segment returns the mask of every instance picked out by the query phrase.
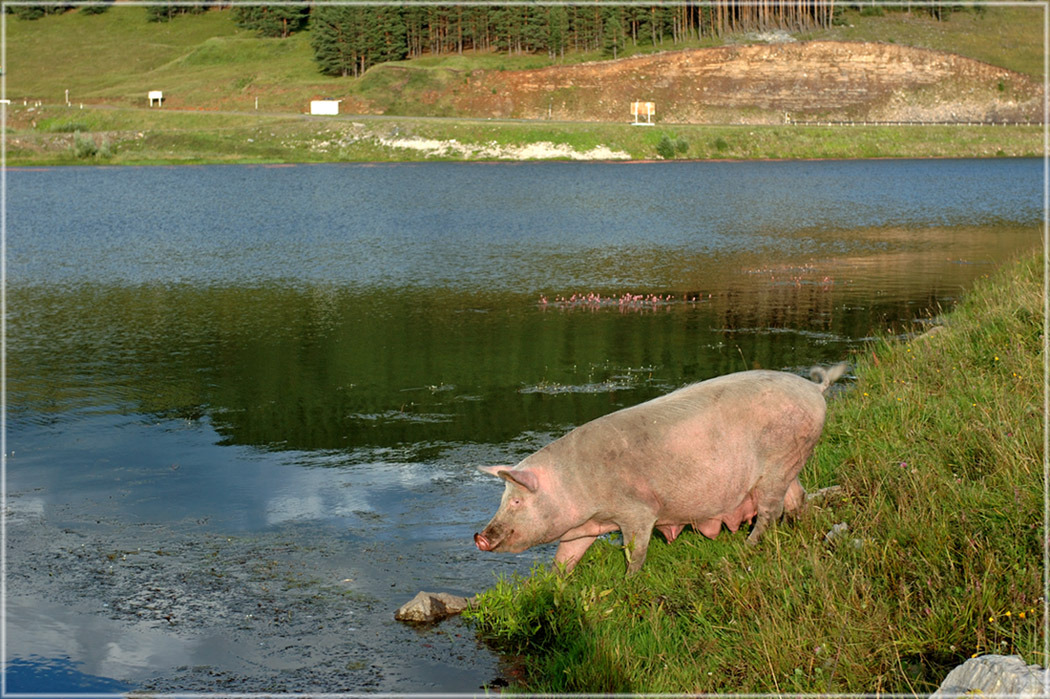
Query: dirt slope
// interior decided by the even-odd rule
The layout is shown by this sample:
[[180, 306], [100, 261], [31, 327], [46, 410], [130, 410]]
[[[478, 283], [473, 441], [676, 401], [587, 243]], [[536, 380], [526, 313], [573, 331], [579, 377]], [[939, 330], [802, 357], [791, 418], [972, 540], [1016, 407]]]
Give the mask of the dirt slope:
[[630, 120], [631, 101], [655, 101], [658, 121], [668, 123], [780, 123], [791, 120], [1036, 121], [1042, 117], [1041, 85], [1025, 75], [953, 54], [890, 44], [816, 41], [721, 47], [663, 53], [617, 60], [523, 71], [477, 71], [418, 96], [423, 104], [445, 104], [458, 114], [477, 117], [614, 121]]

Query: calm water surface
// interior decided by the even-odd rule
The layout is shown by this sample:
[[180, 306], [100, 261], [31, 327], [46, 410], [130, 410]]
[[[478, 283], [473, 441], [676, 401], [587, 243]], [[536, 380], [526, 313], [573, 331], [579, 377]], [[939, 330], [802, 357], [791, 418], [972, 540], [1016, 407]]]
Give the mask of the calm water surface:
[[953, 305], [975, 279], [1040, 239], [1042, 164], [1037, 160], [617, 164], [581, 163], [157, 167], [13, 170], [8, 173], [8, 514], [8, 691], [385, 691], [394, 692], [475, 691], [499, 675], [497, 661], [458, 620], [420, 631], [393, 622], [393, 610], [422, 588], [470, 594], [552, 555], [548, 548], [513, 557], [479, 553], [470, 538], [496, 508], [501, 486], [475, 471], [477, 464], [511, 463], [582, 422], [697, 380], [753, 366], [793, 371], [846, 359], [876, 332], [910, 333]]

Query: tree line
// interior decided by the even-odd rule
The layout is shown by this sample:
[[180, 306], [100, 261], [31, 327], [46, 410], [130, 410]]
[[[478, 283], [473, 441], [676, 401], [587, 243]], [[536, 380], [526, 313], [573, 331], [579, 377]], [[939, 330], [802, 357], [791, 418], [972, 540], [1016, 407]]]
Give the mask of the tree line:
[[[711, 36], [778, 29], [797, 31], [831, 27], [848, 7], [866, 14], [894, 11], [922, 11], [940, 18], [963, 7], [945, 2], [912, 7], [874, 2], [852, 3], [833, 0], [721, 0], [648, 5], [604, 5], [594, 1], [562, 5], [401, 5], [339, 4], [323, 0], [270, 6], [224, 1], [203, 0], [195, 4], [151, 5], [146, 8], [149, 21], [169, 21], [182, 14], [202, 12], [211, 8], [232, 8], [231, 17], [238, 26], [256, 31], [260, 36], [282, 38], [308, 28], [318, 69], [326, 75], [357, 76], [378, 63], [421, 56], [461, 53], [468, 51], [495, 51], [507, 54], [545, 54], [554, 60], [569, 52], [599, 52], [614, 59], [630, 48], [679, 43]], [[52, 5], [7, 8], [26, 20], [67, 10], [70, 6]], [[106, 11], [113, 0], [103, 0], [80, 11]]]
[[[327, 75], [358, 76], [377, 63], [427, 55], [444, 55], [473, 51], [493, 51], [509, 54], [545, 54], [554, 60], [569, 52], [599, 52], [607, 58], [617, 58], [628, 49], [689, 41], [734, 33], [771, 30], [801, 31], [831, 27], [848, 7], [867, 13], [912, 9], [893, 4], [837, 2], [833, 0], [723, 0], [647, 5], [603, 5], [598, 2], [558, 5], [413, 5], [389, 6], [337, 4], [321, 0], [301, 9], [284, 6], [279, 9], [296, 17], [282, 24], [248, 19], [247, 11], [234, 6], [235, 19], [241, 27], [254, 28], [263, 36], [287, 36], [288, 27], [309, 27], [318, 68]], [[939, 18], [963, 6], [934, 4], [915, 7]], [[256, 16], [263, 14], [262, 8], [252, 8]]]

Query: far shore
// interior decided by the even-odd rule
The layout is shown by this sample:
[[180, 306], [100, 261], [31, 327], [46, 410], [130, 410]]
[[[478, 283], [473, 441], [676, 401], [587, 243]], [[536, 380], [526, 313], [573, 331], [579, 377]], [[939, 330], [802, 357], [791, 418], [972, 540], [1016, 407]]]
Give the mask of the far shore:
[[566, 122], [382, 115], [345, 115], [322, 117], [293, 113], [269, 113], [140, 108], [105, 105], [16, 106], [9, 106], [5, 164], [10, 167], [73, 165], [265, 164], [336, 162], [506, 161], [513, 162], [544, 160], [633, 162], [700, 161], [752, 161], [905, 158], [1039, 157], [1043, 156], [1045, 125], [910, 124], [825, 125], [763, 124], [661, 124], [639, 127], [626, 122]]

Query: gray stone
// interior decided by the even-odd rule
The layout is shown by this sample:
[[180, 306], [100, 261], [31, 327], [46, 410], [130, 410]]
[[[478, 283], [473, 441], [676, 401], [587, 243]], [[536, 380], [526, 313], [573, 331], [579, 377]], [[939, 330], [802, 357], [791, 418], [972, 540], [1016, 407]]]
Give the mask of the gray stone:
[[807, 494], [805, 499], [806, 503], [821, 506], [834, 499], [842, 497], [846, 494], [841, 485], [832, 485]]
[[463, 597], [446, 593], [433, 593], [421, 591], [411, 600], [399, 608], [394, 615], [396, 620], [418, 623], [432, 623], [460, 613], [471, 604], [469, 600]]
[[966, 695], [987, 697], [991, 695], [1008, 695], [1012, 697], [1039, 697], [1048, 695], [1048, 674], [1046, 670], [1037, 665], [1026, 665], [1020, 656], [984, 655], [967, 661], [951, 671], [931, 698], [944, 699]]
[[844, 522], [833, 525], [832, 527], [824, 536], [825, 541], [829, 543], [834, 543], [842, 537], [848, 532], [849, 528], [847, 523]]

